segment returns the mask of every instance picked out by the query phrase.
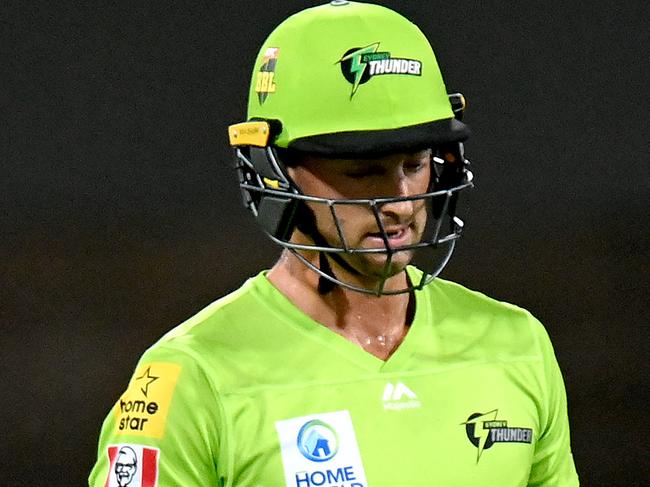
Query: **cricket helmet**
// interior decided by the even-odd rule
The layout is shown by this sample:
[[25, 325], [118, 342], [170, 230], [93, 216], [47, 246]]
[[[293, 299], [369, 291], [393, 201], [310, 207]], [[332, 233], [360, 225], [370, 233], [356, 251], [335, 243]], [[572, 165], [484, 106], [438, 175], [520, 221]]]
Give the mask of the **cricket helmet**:
[[[417, 26], [396, 12], [378, 5], [344, 1], [333, 1], [327, 4], [303, 10], [285, 20], [266, 39], [255, 61], [249, 93], [247, 121], [229, 126], [229, 142], [235, 150], [237, 169], [244, 202], [271, 239], [289, 250], [327, 281], [358, 291], [379, 295], [406, 292], [423, 287], [440, 272], [449, 259], [464, 224], [456, 214], [459, 193], [473, 186], [468, 160], [464, 157], [463, 142], [469, 135], [469, 129], [461, 120], [465, 102], [461, 94], [448, 94], [434, 53], [427, 39]], [[305, 195], [289, 176], [287, 169], [294, 154], [309, 153], [331, 158], [366, 158], [399, 152], [413, 152], [432, 148], [432, 179], [428, 193], [405, 198], [326, 199]], [[392, 248], [382, 222], [381, 207], [387, 203], [405, 199], [426, 201], [429, 210], [428, 231], [420, 242], [406, 247]], [[336, 278], [327, 264], [327, 257], [343, 264], [340, 254], [381, 252], [387, 255], [383, 279], [372, 289], [361, 288]], [[353, 248], [348, 245], [337, 219], [337, 209], [346, 204], [365, 205], [373, 212], [385, 245], [379, 249]], [[417, 260], [423, 272], [421, 278], [398, 291], [385, 291], [384, 284], [389, 275], [391, 257], [398, 251], [431, 251], [436, 254], [435, 263]], [[309, 217], [308, 204], [328, 205], [339, 230], [339, 244], [334, 245], [312, 232], [314, 245], [299, 245], [290, 241], [295, 228], [316, 227], [304, 224]], [[320, 251], [320, 266], [314, 265], [302, 255], [302, 251]]]

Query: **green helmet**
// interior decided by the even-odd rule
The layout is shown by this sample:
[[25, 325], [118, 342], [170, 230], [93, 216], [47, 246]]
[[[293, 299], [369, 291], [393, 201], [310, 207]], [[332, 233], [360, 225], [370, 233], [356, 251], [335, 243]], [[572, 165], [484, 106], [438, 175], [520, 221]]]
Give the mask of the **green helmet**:
[[266, 39], [256, 59], [249, 93], [248, 119], [278, 120], [281, 124], [281, 130], [273, 142], [275, 146], [331, 155], [374, 154], [407, 148], [415, 148], [450, 141], [464, 140], [468, 134], [468, 128], [455, 118], [442, 76], [430, 44], [417, 26], [396, 12], [378, 5], [343, 1], [334, 2], [301, 11], [282, 22]]
[[[438, 262], [424, 272], [421, 280], [398, 292], [406, 292], [423, 286], [436, 276], [449, 259], [464, 224], [455, 214], [459, 192], [472, 186], [472, 176], [463, 153], [463, 143], [470, 131], [460, 120], [465, 100], [460, 94], [448, 95], [431, 45], [418, 27], [396, 12], [378, 5], [334, 0], [328, 4], [304, 10], [286, 19], [266, 39], [256, 59], [249, 94], [247, 121], [229, 127], [230, 144], [235, 148], [237, 168], [244, 201], [270, 238], [290, 251], [327, 281], [362, 292], [385, 294], [384, 287], [394, 253], [407, 250], [444, 250]], [[352, 200], [328, 200], [303, 194], [289, 176], [284, 159], [294, 152], [305, 152], [335, 158], [375, 156], [395, 152], [413, 152], [432, 147], [434, 168], [429, 192], [408, 199], [426, 200], [430, 213], [431, 232], [421, 242], [406, 248], [392, 248], [381, 221], [380, 207], [394, 200], [386, 197], [355, 200], [351, 203], [367, 206], [375, 215], [386, 246], [379, 250], [387, 255], [384, 280], [372, 289], [363, 289], [336, 279], [326, 261], [331, 257], [345, 267], [341, 254], [374, 252], [378, 249], [348, 248], [344, 235], [339, 235], [342, 245], [333, 245], [322, 238], [309, 218], [308, 204], [328, 205], [339, 228], [336, 209]], [[315, 245], [297, 245], [290, 241], [296, 227], [313, 238]], [[320, 251], [320, 267], [312, 264], [300, 251]]]

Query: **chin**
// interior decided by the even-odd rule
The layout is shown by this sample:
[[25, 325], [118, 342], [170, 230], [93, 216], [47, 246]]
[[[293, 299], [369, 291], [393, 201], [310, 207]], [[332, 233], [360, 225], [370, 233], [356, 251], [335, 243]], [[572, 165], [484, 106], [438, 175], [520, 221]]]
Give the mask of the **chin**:
[[[368, 254], [364, 255], [360, 255], [357, 262], [352, 265], [360, 272], [368, 277], [383, 278], [387, 261], [388, 261], [388, 256], [384, 254]], [[399, 274], [410, 264], [413, 258], [414, 252], [413, 250], [396, 252], [392, 257], [388, 270], [389, 277]]]

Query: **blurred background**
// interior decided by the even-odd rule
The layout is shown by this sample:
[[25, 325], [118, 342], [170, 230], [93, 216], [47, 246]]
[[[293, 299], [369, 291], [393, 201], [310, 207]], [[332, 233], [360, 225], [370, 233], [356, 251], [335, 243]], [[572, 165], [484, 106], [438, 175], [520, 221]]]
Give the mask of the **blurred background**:
[[[90, 2], [11, 2], [0, 6], [0, 54], [2, 58], [0, 237], [0, 480], [1, 485], [83, 485], [94, 460], [100, 423], [126, 385], [140, 354], [166, 331], [273, 262], [279, 251], [264, 237], [241, 205], [226, 135], [226, 125], [243, 120], [252, 62], [263, 39], [287, 15], [317, 2], [298, 1]], [[463, 91], [469, 102], [466, 118], [474, 133], [466, 147], [476, 178], [466, 233], [443, 277], [527, 308], [546, 324], [564, 374], [568, 393], [574, 455], [583, 485], [648, 485], [647, 395], [647, 308], [649, 186], [647, 102], [648, 58], [648, 2], [479, 2], [462, 0], [455, 2], [381, 1], [419, 24], [435, 48], [450, 92]]]

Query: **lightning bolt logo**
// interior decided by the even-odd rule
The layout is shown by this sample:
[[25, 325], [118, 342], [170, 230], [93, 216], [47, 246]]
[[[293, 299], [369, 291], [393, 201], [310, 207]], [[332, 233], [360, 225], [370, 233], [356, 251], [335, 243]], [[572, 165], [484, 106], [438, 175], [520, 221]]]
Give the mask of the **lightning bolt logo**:
[[379, 46], [379, 42], [377, 42], [362, 48], [360, 48], [343, 56], [338, 62], [339, 63], [350, 60], [351, 61], [350, 72], [354, 74], [354, 81], [350, 98], [352, 98], [356, 92], [361, 82], [362, 77], [365, 72], [367, 67], [367, 63], [362, 61], [363, 56], [367, 54], [372, 54], [377, 52]]
[[[461, 425], [473, 425], [473, 434], [474, 440], [477, 440], [478, 444], [474, 443], [477, 447], [477, 464], [490, 436], [490, 429], [485, 427], [485, 422], [494, 421], [496, 420], [498, 409], [495, 409], [484, 414], [472, 417]], [[470, 431], [468, 427], [468, 436]]]

